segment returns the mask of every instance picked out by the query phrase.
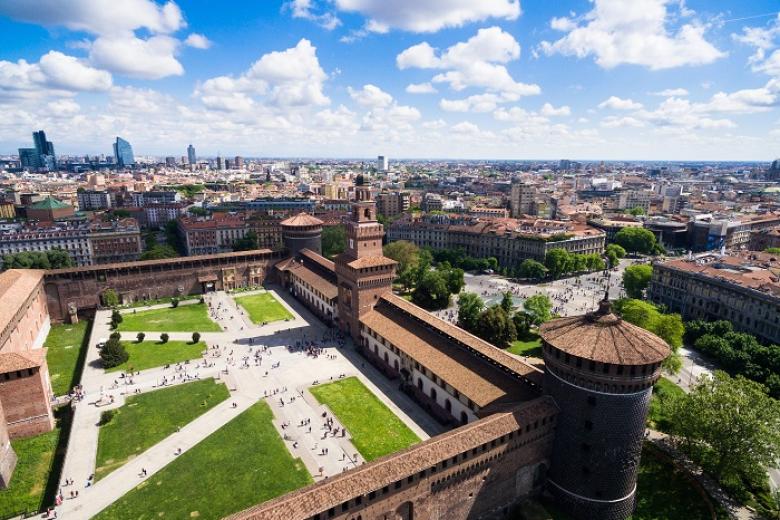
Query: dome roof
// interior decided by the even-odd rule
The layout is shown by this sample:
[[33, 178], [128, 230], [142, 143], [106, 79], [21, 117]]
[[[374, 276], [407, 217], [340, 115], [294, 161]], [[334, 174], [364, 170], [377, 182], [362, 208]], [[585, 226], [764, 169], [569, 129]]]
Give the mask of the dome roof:
[[670, 355], [671, 349], [665, 341], [656, 335], [642, 328], [623, 320], [611, 312], [610, 302], [602, 302], [598, 311], [580, 316], [556, 319], [541, 325], [539, 332], [543, 340], [550, 345], [568, 354], [596, 362], [620, 365], [646, 365], [660, 362]]
[[286, 227], [300, 227], [321, 226], [323, 225], [323, 221], [304, 212], [303, 212], [284, 220], [280, 224]]

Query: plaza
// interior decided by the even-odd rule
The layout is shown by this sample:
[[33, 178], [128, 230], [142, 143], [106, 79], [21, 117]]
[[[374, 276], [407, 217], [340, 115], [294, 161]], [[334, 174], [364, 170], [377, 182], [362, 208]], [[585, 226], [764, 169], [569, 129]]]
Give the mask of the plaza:
[[[198, 358], [133, 372], [108, 372], [102, 368], [96, 343], [109, 335], [110, 311], [97, 311], [81, 380], [82, 390], [75, 407], [70, 440], [61, 476], [60, 492], [64, 499], [58, 510], [59, 518], [90, 518], [117, 502], [111, 514], [122, 511], [122, 497], [147, 481], [250, 409], [260, 401], [265, 401], [272, 415], [271, 422], [281, 443], [293, 459], [299, 460], [313, 481], [322, 480], [363, 464], [366, 459], [352, 441], [351, 432], [329, 408], [318, 401], [309, 390], [313, 386], [356, 379], [401, 423], [414, 440], [424, 440], [446, 429], [356, 353], [350, 339], [327, 327], [284, 290], [278, 287], [262, 293], [276, 300], [293, 319], [257, 324], [228, 292], [214, 292], [204, 296], [209, 316], [223, 332], [202, 332], [201, 337], [204, 347]], [[101, 469], [99, 480], [95, 479], [99, 440], [99, 423], [102, 412], [120, 408], [136, 396], [209, 378], [226, 386], [230, 396], [138, 454], [130, 454], [124, 463], [106, 474], [106, 468]], [[171, 331], [171, 341], [189, 341], [192, 333]], [[122, 341], [132, 345], [137, 332], [121, 331]], [[156, 325], [153, 331], [144, 331], [151, 340], [160, 334]], [[243, 503], [238, 499], [233, 506], [239, 510]], [[235, 510], [220, 511], [219, 515], [232, 514]], [[243, 506], [256, 503], [254, 498]], [[138, 503], [132, 510], [138, 512]]]

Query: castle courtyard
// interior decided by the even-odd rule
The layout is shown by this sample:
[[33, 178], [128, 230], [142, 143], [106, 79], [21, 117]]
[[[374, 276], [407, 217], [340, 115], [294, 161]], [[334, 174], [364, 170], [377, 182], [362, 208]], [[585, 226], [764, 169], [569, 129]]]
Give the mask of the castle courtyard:
[[[349, 385], [353, 380], [373, 396], [378, 409], [386, 411], [389, 430], [400, 432], [400, 443], [390, 444], [388, 453], [446, 430], [397, 387], [397, 383], [380, 374], [355, 351], [351, 341], [326, 326], [280, 287], [275, 290], [239, 293], [235, 296], [222, 291], [205, 295], [208, 315], [223, 332], [201, 332], [202, 349], [190, 361], [172, 362], [133, 372], [106, 372], [102, 367], [96, 343], [110, 335], [110, 311], [97, 311], [81, 381], [83, 392], [75, 407], [73, 426], [61, 478], [62, 507], [58, 508], [60, 518], [89, 518], [104, 511], [104, 517], [120, 518], [164, 514], [176, 518], [184, 510], [170, 509], [151, 496], [147, 482], [156, 482], [157, 494], [185, 492], [172, 487], [173, 481], [181, 481], [189, 493], [209, 493], [216, 479], [240, 479], [242, 471], [257, 484], [244, 489], [249, 496], [234, 496], [224, 502], [229, 509], [185, 511], [208, 517], [225, 515], [309, 483], [331, 477], [380, 455], [352, 442], [352, 429], [361, 430], [354, 417], [325, 407], [309, 392], [313, 385], [325, 390], [332, 381]], [[107, 473], [105, 455], [98, 456], [99, 423], [102, 412], [119, 408], [145, 394], [210, 378], [225, 385], [230, 395], [167, 436], [137, 453], [122, 453], [128, 461]], [[268, 420], [264, 439], [274, 431], [278, 441], [272, 451], [286, 450], [245, 465], [235, 452], [227, 465], [208, 464], [220, 455], [209, 450], [241, 451], [246, 436], [226, 435], [226, 431], [240, 432], [264, 417]], [[286, 320], [262, 320], [237, 304], [236, 299], [261, 295], [265, 305], [282, 307], [291, 317]], [[253, 467], [262, 462], [285, 465], [298, 476], [284, 486], [264, 483]], [[157, 305], [153, 312], [157, 322], [146, 333], [145, 349], [167, 348], [157, 342], [161, 323], [172, 322], [166, 315], [188, 305], [175, 309]], [[179, 467], [186, 461], [209, 472], [211, 476], [184, 484]], [[169, 342], [191, 343], [191, 333], [173, 325]], [[137, 332], [120, 327], [123, 342], [131, 346], [131, 366]], [[383, 426], [373, 417], [366, 417], [366, 423], [381, 437]], [[144, 316], [143, 308], [123, 311], [127, 317]], [[102, 462], [99, 481], [95, 479], [97, 460]], [[267, 411], [255, 409], [262, 400]]]

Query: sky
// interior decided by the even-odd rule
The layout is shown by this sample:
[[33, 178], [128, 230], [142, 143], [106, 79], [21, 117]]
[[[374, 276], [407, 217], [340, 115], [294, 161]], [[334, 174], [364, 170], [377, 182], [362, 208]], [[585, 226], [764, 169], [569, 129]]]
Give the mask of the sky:
[[0, 153], [16, 153], [16, 148], [32, 146], [31, 131], [45, 129], [58, 154], [109, 154], [116, 135], [131, 141], [136, 154], [181, 157], [192, 142], [199, 156], [370, 158], [381, 154], [394, 158], [646, 160], [771, 160], [780, 155], [780, 2], [776, 0], [291, 0], [215, 1], [95, 0], [0, 0]]

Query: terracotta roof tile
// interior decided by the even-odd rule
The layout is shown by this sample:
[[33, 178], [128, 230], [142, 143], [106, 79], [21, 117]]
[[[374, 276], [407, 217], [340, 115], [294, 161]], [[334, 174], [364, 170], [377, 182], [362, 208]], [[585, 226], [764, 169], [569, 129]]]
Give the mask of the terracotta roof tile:
[[335, 272], [335, 263], [319, 254], [307, 248], [303, 248], [299, 253], [309, 259], [315, 262], [330, 271]]
[[284, 220], [280, 224], [286, 227], [296, 227], [319, 226], [323, 226], [323, 221], [304, 212], [303, 212]]
[[444, 335], [457, 341], [469, 347], [492, 362], [517, 374], [538, 385], [542, 385], [542, 372], [531, 365], [507, 353], [491, 344], [456, 326], [435, 316], [410, 302], [392, 293], [387, 293], [382, 299], [420, 320], [430, 327], [439, 331]]
[[598, 362], [622, 365], [646, 365], [660, 362], [670, 355], [671, 351], [667, 343], [659, 337], [648, 331], [621, 319], [605, 309], [581, 316], [561, 318], [543, 324], [540, 328], [540, 335], [545, 342], [566, 353], [582, 358]]
[[0, 330], [4, 329], [14, 317], [19, 309], [41, 281], [43, 277], [44, 271], [40, 270], [16, 269], [11, 269], [0, 274], [0, 301], [5, 302], [0, 307]]
[[0, 353], [0, 374], [3, 374], [42, 366], [44, 362], [46, 349], [37, 349], [25, 352], [18, 352]]
[[347, 263], [347, 265], [354, 269], [357, 269], [373, 267], [390, 266], [398, 264], [395, 260], [382, 256], [371, 256], [360, 258]]
[[321, 276], [307, 268], [302, 264], [297, 262], [290, 265], [287, 269], [300, 279], [316, 289], [328, 299], [335, 299], [338, 295], [338, 290], [336, 286], [325, 279]]

